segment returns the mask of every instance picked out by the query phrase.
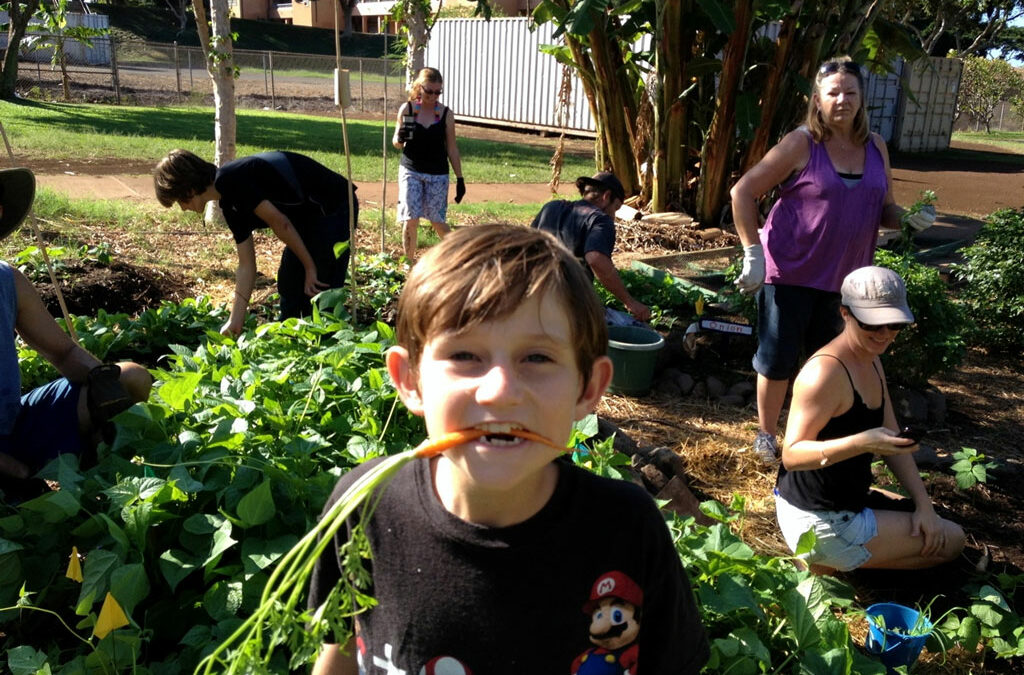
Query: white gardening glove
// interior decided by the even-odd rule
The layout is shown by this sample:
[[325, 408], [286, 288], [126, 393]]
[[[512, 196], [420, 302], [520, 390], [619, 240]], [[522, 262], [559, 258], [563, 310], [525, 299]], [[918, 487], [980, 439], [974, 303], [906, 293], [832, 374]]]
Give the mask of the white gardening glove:
[[762, 245], [757, 244], [743, 247], [744, 253], [742, 271], [739, 277], [735, 280], [735, 284], [742, 294], [753, 294], [762, 286], [765, 276], [765, 260]]
[[908, 225], [916, 232], [921, 232], [929, 228], [934, 224], [936, 217], [935, 207], [929, 204], [924, 206], [921, 210], [907, 219]]

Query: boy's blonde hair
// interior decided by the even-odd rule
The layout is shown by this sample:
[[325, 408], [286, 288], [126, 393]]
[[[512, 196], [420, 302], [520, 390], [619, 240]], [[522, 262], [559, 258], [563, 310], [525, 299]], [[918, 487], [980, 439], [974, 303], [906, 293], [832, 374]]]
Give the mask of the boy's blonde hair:
[[[859, 144], [866, 144], [870, 135], [864, 75], [860, 65], [847, 56], [841, 56], [824, 61], [819, 67], [814, 78], [813, 94], [819, 94], [822, 81], [826, 78], [838, 73], [854, 75], [857, 79], [860, 92], [860, 105], [855, 115], [852, 132], [852, 140]], [[816, 142], [821, 142], [829, 139], [832, 134], [815, 102], [813, 95], [809, 98], [805, 121], [805, 125]]]
[[584, 388], [588, 383], [594, 361], [607, 352], [607, 333], [603, 308], [582, 266], [555, 237], [538, 229], [514, 225], [480, 225], [457, 229], [428, 250], [409, 275], [398, 304], [397, 342], [408, 351], [411, 368], [416, 370], [426, 343], [442, 333], [466, 331], [482, 323], [511, 315], [526, 299], [554, 292], [562, 303], [568, 319], [578, 367], [583, 377]]

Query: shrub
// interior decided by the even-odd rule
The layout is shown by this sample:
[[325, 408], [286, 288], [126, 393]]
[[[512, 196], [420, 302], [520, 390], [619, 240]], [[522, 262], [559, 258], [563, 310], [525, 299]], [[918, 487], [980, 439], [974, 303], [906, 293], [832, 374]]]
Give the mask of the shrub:
[[965, 349], [964, 335], [969, 326], [958, 306], [953, 300], [937, 269], [919, 263], [911, 256], [878, 249], [875, 258], [876, 264], [896, 271], [905, 280], [909, 306], [915, 317], [915, 324], [901, 331], [895, 342], [882, 358], [888, 376], [904, 386], [919, 387], [926, 385], [928, 378], [936, 374], [949, 372], [961, 362]]
[[1001, 210], [991, 215], [979, 232], [973, 245], [963, 250], [964, 263], [954, 267], [953, 272], [958, 280], [965, 282], [957, 294], [972, 322], [968, 339], [971, 345], [995, 351], [1010, 352], [1024, 349], [1024, 333], [1020, 330], [1024, 322], [1024, 248], [1020, 245], [1024, 237], [1024, 212]]

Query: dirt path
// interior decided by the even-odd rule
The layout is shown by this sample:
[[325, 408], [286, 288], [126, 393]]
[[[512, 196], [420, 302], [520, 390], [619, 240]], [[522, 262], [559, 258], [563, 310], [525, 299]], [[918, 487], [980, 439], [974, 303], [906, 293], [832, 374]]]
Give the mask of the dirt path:
[[[926, 156], [902, 155], [893, 157], [894, 191], [897, 202], [902, 205], [912, 204], [924, 189], [935, 190], [937, 197], [938, 221], [928, 236], [938, 240], [958, 239], [973, 235], [984, 217], [998, 209], [1024, 207], [1024, 171], [1019, 164], [991, 160], [994, 156], [1011, 154], [994, 151], [989, 147], [954, 142], [954, 149], [978, 151], [977, 157], [939, 162]], [[152, 200], [151, 164], [147, 162], [129, 162], [98, 159], [81, 162], [49, 161], [28, 163], [37, 174], [40, 185], [72, 196], [102, 199]], [[474, 184], [470, 176], [465, 203], [499, 202], [518, 203], [541, 203], [553, 197], [547, 184]], [[397, 184], [388, 183], [385, 196], [381, 183], [357, 182], [361, 202], [366, 206], [394, 206], [397, 200]], [[554, 147], [556, 139], [514, 133], [529, 142]], [[576, 192], [570, 179], [559, 186], [558, 195], [570, 199]], [[476, 129], [474, 134], [492, 136], [512, 133], [491, 129]]]

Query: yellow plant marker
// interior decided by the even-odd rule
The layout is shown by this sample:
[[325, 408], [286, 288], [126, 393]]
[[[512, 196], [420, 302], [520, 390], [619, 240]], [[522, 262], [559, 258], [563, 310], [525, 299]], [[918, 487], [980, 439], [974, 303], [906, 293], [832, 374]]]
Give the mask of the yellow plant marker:
[[129, 625], [130, 622], [122, 609], [112, 594], [108, 592], [105, 597], [97, 622], [94, 628], [94, 635], [98, 637], [102, 640], [108, 634], [115, 629]]
[[70, 558], [65, 576], [79, 583], [82, 583], [84, 579], [81, 566], [80, 556], [76, 547], [73, 545]]

